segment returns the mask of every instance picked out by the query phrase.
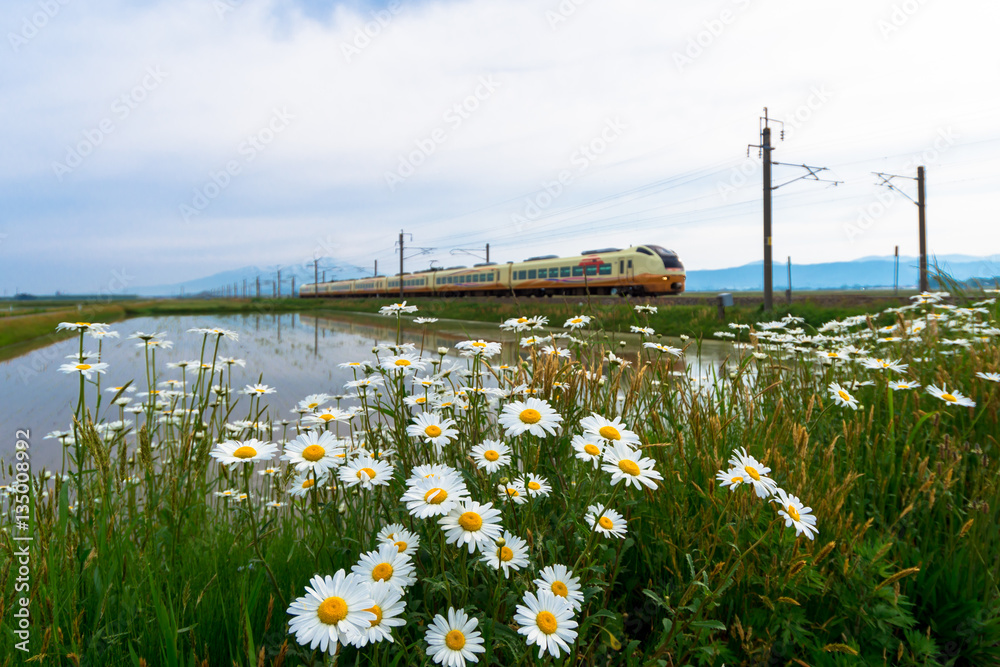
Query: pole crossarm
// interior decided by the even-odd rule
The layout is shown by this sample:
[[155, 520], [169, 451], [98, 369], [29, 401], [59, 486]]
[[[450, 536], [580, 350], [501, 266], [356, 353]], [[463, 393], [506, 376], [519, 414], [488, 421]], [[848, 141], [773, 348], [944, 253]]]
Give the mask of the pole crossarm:
[[819, 167], [802, 164], [797, 164], [777, 162], [772, 162], [777, 166], [788, 166], [806, 169], [807, 173], [783, 183], [771, 187], [772, 190], [776, 190], [786, 185], [802, 180], [812, 180], [818, 182], [823, 182], [830, 183], [835, 186], [844, 182], [832, 179], [824, 179], [817, 176], [821, 172], [830, 170], [826, 167]]
[[465, 254], [470, 255], [477, 258], [485, 260], [485, 256], [481, 254], [481, 250], [477, 248], [473, 249], [460, 248], [456, 248], [451, 250], [449, 254], [453, 255], [460, 254]]
[[412, 254], [405, 255], [406, 260], [407, 259], [418, 256], [423, 255], [429, 254], [436, 251], [438, 248], [428, 248], [407, 246], [407, 250], [413, 250], [418, 251]]
[[900, 175], [890, 174], [879, 172], [871, 172], [880, 179], [875, 185], [885, 186], [897, 192], [908, 199], [914, 204], [919, 206], [919, 202], [905, 192], [893, 183], [891, 182], [893, 178], [901, 178], [918, 181], [918, 178]]

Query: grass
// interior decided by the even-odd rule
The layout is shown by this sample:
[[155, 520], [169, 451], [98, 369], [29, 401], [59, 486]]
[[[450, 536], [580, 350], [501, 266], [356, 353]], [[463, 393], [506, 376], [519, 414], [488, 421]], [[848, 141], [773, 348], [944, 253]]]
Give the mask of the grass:
[[[170, 397], [167, 406], [144, 405], [129, 428], [94, 425], [86, 419], [110, 394], [80, 377], [81, 396], [75, 435], [67, 438], [65, 468], [51, 478], [35, 470], [28, 495], [9, 489], [0, 530], [0, 667], [34, 661], [57, 665], [319, 665], [333, 662], [288, 633], [286, 610], [315, 576], [351, 570], [361, 554], [376, 547], [378, 530], [396, 521], [419, 537], [415, 584], [406, 590], [405, 626], [393, 629], [394, 642], [339, 649], [337, 665], [430, 665], [424, 634], [435, 614], [462, 607], [477, 620], [486, 648], [479, 665], [988, 665], [1000, 662], [1000, 451], [1000, 386], [975, 374], [1000, 371], [995, 334], [997, 306], [983, 302], [978, 310], [954, 311], [928, 303], [900, 312], [883, 312], [825, 327], [825, 341], [807, 324], [787, 320], [777, 329], [803, 349], [840, 349], [849, 344], [908, 365], [901, 375], [866, 369], [857, 361], [823, 363], [817, 354], [788, 349], [757, 328], [743, 332], [738, 359], [717, 377], [693, 378], [648, 349], [622, 363], [608, 362], [609, 342], [595, 325], [560, 343], [572, 357], [508, 349], [488, 363], [506, 362], [513, 370], [481, 373], [488, 361], [469, 358], [470, 377], [444, 370], [436, 356], [420, 376], [437, 376], [442, 399], [468, 408], [444, 407], [459, 435], [440, 451], [405, 431], [416, 413], [403, 399], [428, 395], [381, 367], [367, 372], [384, 383], [378, 392], [340, 406], [360, 405], [353, 428], [332, 422], [352, 460], [362, 445], [394, 466], [386, 485], [363, 488], [354, 472], [314, 484], [300, 500], [286, 493], [302, 481], [288, 463], [273, 459], [274, 477], [255, 474], [267, 464], [219, 466], [210, 454], [226, 438], [284, 441], [309, 428], [268, 410], [266, 395], [246, 396], [229, 387], [217, 357], [229, 354], [227, 338], [205, 335], [202, 357], [216, 372], [186, 370], [189, 390]], [[526, 541], [530, 565], [508, 578], [447, 541], [436, 521], [415, 519], [400, 501], [414, 466], [436, 461], [453, 467], [474, 499], [501, 507], [504, 527]], [[570, 656], [540, 658], [514, 627], [514, 613], [542, 567], [557, 563], [571, 567], [585, 595]], [[651, 488], [610, 484], [610, 474], [578, 458], [571, 440], [590, 413], [621, 418], [618, 429], [632, 428], [661, 479]], [[769, 477], [812, 509], [820, 532], [814, 541], [786, 526], [776, 504], [760, 499], [745, 485], [729, 491], [715, 477], [740, 447], [770, 468]], [[561, 429], [550, 435], [504, 435], [495, 403], [476, 387], [529, 387], [562, 417]], [[514, 482], [520, 470], [541, 475], [554, 490], [521, 506], [502, 501], [495, 486]], [[510, 444], [514, 466], [490, 475], [475, 465], [468, 449], [488, 437]], [[18, 507], [30, 496], [30, 587], [17, 592]], [[628, 521], [625, 540], [601, 536], [583, 519], [594, 504], [615, 509]], [[893, 392], [886, 382], [904, 376], [924, 386], [945, 385], [974, 399], [973, 408], [953, 406], [921, 389]], [[524, 310], [501, 304], [488, 317], [496, 321], [510, 314], [548, 314], [556, 326], [574, 304], [521, 304]], [[150, 353], [149, 376], [134, 379], [140, 392], [181, 374]], [[14, 620], [22, 595], [31, 601], [28, 652], [18, 651]], [[834, 404], [828, 385], [870, 382], [851, 391], [861, 404], [856, 410]], [[427, 303], [419, 315], [462, 318], [466, 304]], [[608, 326], [626, 326], [632, 316], [584, 306], [581, 310]], [[675, 309], [663, 308], [641, 324], [668, 327]], [[879, 328], [896, 323], [900, 340], [878, 344]], [[243, 502], [215, 496], [226, 488], [253, 495]], [[683, 355], [696, 357], [699, 342], [692, 340]], [[473, 388], [465, 397], [452, 393], [465, 383]]]

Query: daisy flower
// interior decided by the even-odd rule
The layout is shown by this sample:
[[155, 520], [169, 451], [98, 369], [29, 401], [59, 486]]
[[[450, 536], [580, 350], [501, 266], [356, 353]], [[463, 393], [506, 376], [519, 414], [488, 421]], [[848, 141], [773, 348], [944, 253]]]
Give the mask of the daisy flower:
[[352, 571], [360, 580], [370, 583], [378, 581], [386, 581], [401, 591], [415, 582], [414, 567], [409, 556], [399, 550], [394, 543], [381, 544], [378, 549], [362, 554], [359, 559], [358, 563], [353, 566]]
[[358, 485], [367, 490], [375, 486], [388, 485], [392, 475], [393, 467], [385, 461], [368, 456], [362, 456], [352, 461], [344, 463], [339, 470], [339, 477], [342, 482], [349, 487]]
[[619, 442], [604, 450], [604, 464], [601, 468], [612, 475], [611, 484], [614, 485], [623, 480], [629, 485], [634, 485], [638, 490], [644, 485], [654, 490], [657, 486], [654, 480], [663, 480], [662, 476], [654, 468], [655, 462], [650, 458], [641, 456], [641, 454], [633, 450], [625, 443]]
[[447, 515], [438, 520], [445, 532], [447, 544], [454, 544], [460, 548], [463, 544], [468, 546], [468, 553], [472, 553], [484, 543], [494, 542], [501, 535], [500, 511], [493, 508], [492, 502], [482, 505], [475, 501], [467, 500], [456, 507]]
[[407, 556], [412, 557], [419, 546], [420, 540], [418, 535], [408, 530], [401, 524], [395, 523], [384, 527], [377, 535], [377, 540], [381, 543], [392, 544], [397, 548], [398, 552]]
[[498, 571], [502, 569], [505, 578], [509, 578], [511, 570], [516, 571], [522, 569], [529, 564], [527, 542], [505, 530], [501, 539], [497, 540], [492, 551], [486, 549], [486, 545], [482, 545], [485, 554], [481, 560]]
[[365, 610], [375, 614], [375, 620], [370, 621], [369, 627], [361, 629], [351, 643], [356, 647], [361, 648], [368, 644], [383, 641], [394, 642], [390, 628], [404, 626], [406, 621], [398, 616], [405, 610], [406, 602], [401, 600], [403, 592], [384, 581], [376, 581], [368, 586], [368, 590], [374, 602], [373, 606]]
[[655, 331], [649, 327], [639, 327], [632, 325], [630, 329], [632, 333], [637, 333], [645, 335], [655, 335]]
[[281, 460], [289, 461], [299, 472], [314, 469], [319, 473], [328, 470], [341, 464], [344, 460], [336, 455], [344, 453], [344, 448], [340, 441], [327, 431], [311, 431], [300, 435], [293, 441], [285, 446]]
[[345, 422], [350, 420], [352, 416], [352, 412], [343, 410], [336, 408], [323, 408], [314, 412], [307, 414], [302, 417], [302, 423], [305, 425], [325, 425], [331, 422]]
[[569, 358], [571, 355], [570, 350], [550, 345], [547, 345], [542, 347], [542, 353], [549, 356], [554, 356], [562, 358]]
[[555, 434], [562, 417], [552, 409], [546, 401], [532, 397], [530, 397], [522, 401], [513, 401], [505, 406], [498, 418], [499, 423], [506, 429], [505, 435], [509, 437], [520, 435], [526, 431], [539, 437], [543, 437], [547, 434]]
[[894, 391], [914, 389], [919, 388], [921, 385], [918, 383], [911, 381], [888, 381], [888, 387]]
[[621, 418], [617, 417], [612, 421], [593, 412], [590, 417], [585, 418], [580, 421], [580, 426], [586, 434], [599, 438], [612, 444], [622, 443], [631, 447], [638, 447], [641, 443], [637, 434], [630, 430], [621, 422]]
[[306, 396], [303, 400], [299, 401], [298, 406], [311, 411], [317, 409], [332, 398], [329, 394], [321, 393], [319, 394], [314, 394]]
[[745, 447], [739, 450], [735, 450], [729, 461], [730, 465], [738, 471], [742, 471], [746, 476], [743, 481], [753, 486], [757, 496], [761, 498], [766, 498], [774, 494], [778, 488], [775, 481], [766, 475], [772, 470], [765, 466], [755, 458], [747, 454]]
[[326, 475], [325, 471], [317, 474], [315, 478], [308, 472], [301, 473], [296, 477], [288, 491], [289, 494], [296, 497], [305, 497], [310, 491], [316, 485], [317, 481], [321, 483], [325, 481]]
[[439, 318], [421, 317], [417, 317], [412, 321], [416, 324], [428, 324], [437, 322]]
[[449, 514], [468, 498], [468, 492], [464, 482], [454, 475], [429, 477], [411, 481], [408, 489], [401, 498], [401, 502], [405, 503], [410, 514], [420, 519]]
[[376, 614], [368, 610], [375, 604], [367, 586], [353, 574], [346, 574], [342, 568], [332, 576], [314, 576], [306, 588], [306, 595], [293, 601], [287, 611], [292, 617], [289, 622], [289, 629], [299, 643], [312, 649], [318, 648], [332, 656], [336, 654], [339, 644], [348, 643], [358, 634], [371, 626], [371, 622], [376, 620]]
[[198, 333], [206, 335], [215, 335], [235, 341], [239, 341], [239, 336], [237, 332], [216, 327], [217, 328], [193, 328], [186, 331], [193, 333]]
[[276, 389], [264, 384], [255, 384], [251, 385], [246, 385], [242, 393], [252, 396], [257, 395], [271, 394], [276, 392]]
[[495, 342], [488, 342], [481, 339], [474, 341], [470, 340], [460, 342], [455, 345], [456, 349], [462, 350], [461, 355], [467, 357], [480, 356], [486, 358], [491, 358], [502, 352], [502, 347], [501, 343]]
[[851, 408], [853, 410], [857, 410], [859, 404], [856, 398], [846, 391], [846, 389], [837, 383], [831, 383], [828, 388], [831, 396], [837, 405]]
[[905, 373], [908, 366], [907, 364], [903, 364], [898, 361], [876, 358], [861, 359], [861, 363], [866, 369], [881, 370], [891, 370], [900, 373]]
[[543, 497], [548, 496], [552, 488], [545, 478], [533, 473], [529, 473], [519, 480], [521, 485], [526, 491], [529, 497]]
[[976, 377], [986, 380], [1000, 383], [1000, 373], [989, 373], [980, 371], [976, 373]]
[[682, 350], [671, 346], [658, 343], [648, 342], [644, 342], [643, 347], [651, 349], [655, 349], [661, 353], [667, 353], [675, 357], [680, 357], [682, 353]]
[[478, 662], [478, 658], [475, 654], [485, 652], [481, 633], [475, 630], [478, 624], [478, 619], [468, 616], [464, 610], [457, 610], [449, 607], [446, 618], [440, 614], [436, 614], [429, 626], [425, 636], [428, 646], [427, 654], [432, 657], [435, 663], [444, 665], [444, 667], [465, 667], [467, 661]]
[[938, 398], [947, 403], [961, 406], [972, 407], [976, 407], [976, 402], [956, 391], [948, 392], [945, 384], [940, 389], [933, 384], [925, 389], [930, 394], [936, 398]]
[[621, 514], [609, 508], [603, 508], [599, 505], [590, 505], [586, 516], [586, 520], [591, 526], [595, 530], [601, 533], [605, 536], [612, 536], [624, 538], [627, 531], [627, 524]]
[[500, 484], [497, 486], [498, 494], [500, 498], [518, 505], [526, 503], [528, 499], [526, 490], [520, 481], [516, 480], [507, 484]]
[[595, 469], [600, 465], [600, 461], [603, 453], [603, 439], [589, 438], [582, 435], [575, 435], [571, 441], [571, 445], [576, 452], [576, 458], [585, 461], [590, 461]]
[[440, 451], [443, 446], [448, 444], [459, 435], [458, 429], [450, 428], [456, 424], [455, 420], [448, 418], [443, 418], [438, 412], [424, 412], [413, 419], [413, 424], [407, 426], [406, 431], [408, 435], [422, 439], [434, 445]]
[[93, 363], [91, 364], [83, 362], [73, 364], [73, 363], [62, 364], [58, 369], [62, 372], [67, 373], [80, 372], [88, 381], [93, 373], [104, 374], [108, 367], [108, 363]]
[[564, 328], [577, 329], [585, 327], [591, 322], [590, 316], [580, 315], [569, 319], [564, 324]]
[[770, 500], [774, 502], [778, 502], [781, 506], [777, 513], [785, 519], [786, 527], [795, 526], [797, 537], [804, 532], [808, 539], [813, 540], [818, 531], [816, 527], [816, 516], [811, 513], [811, 508], [805, 507], [798, 497], [788, 494], [784, 490], [779, 488], [776, 492], [775, 497]]
[[379, 313], [386, 316], [398, 316], [403, 313], [410, 313], [417, 312], [418, 308], [414, 305], [407, 305], [405, 301], [398, 303], [394, 303], [390, 305], [381, 307]]
[[100, 331], [105, 330], [111, 325], [103, 323], [77, 322], [62, 322], [57, 325], [56, 330], [63, 330], [86, 331], [91, 330]]
[[272, 459], [278, 453], [278, 445], [253, 438], [244, 441], [228, 440], [217, 444], [210, 453], [222, 465], [228, 464], [232, 465], [250, 463]]
[[509, 446], [499, 441], [486, 439], [481, 444], [474, 446], [471, 450], [471, 455], [478, 468], [486, 470], [489, 473], [496, 473], [503, 466], [510, 465], [511, 461], [510, 450]]
[[658, 310], [658, 306], [646, 305], [640, 305], [638, 304], [634, 306], [634, 311], [641, 313], [655, 314]]
[[518, 633], [526, 636], [528, 646], [535, 645], [539, 647], [539, 659], [547, 652], [555, 658], [559, 658], [562, 652], [571, 653], [570, 644], [575, 642], [577, 635], [577, 622], [573, 620], [573, 608], [568, 601], [545, 590], [539, 590], [537, 595], [527, 591], [522, 600], [524, 604], [516, 607], [514, 620], [519, 626]]
[[716, 478], [723, 487], [728, 487], [731, 491], [735, 491], [741, 484], [748, 483], [747, 474], [744, 470], [737, 468], [731, 468], [727, 470], [721, 470], [717, 472]]
[[534, 580], [534, 584], [538, 587], [539, 591], [545, 590], [567, 601], [575, 611], [580, 611], [584, 598], [579, 578], [574, 576], [571, 570], [561, 564], [555, 564], [544, 568], [539, 572], [540, 578]]
[[422, 361], [418, 354], [402, 354], [404, 355], [391, 356], [381, 363], [381, 367], [386, 370], [397, 374], [406, 372], [419, 370], [423, 371], [426, 367], [426, 362]]

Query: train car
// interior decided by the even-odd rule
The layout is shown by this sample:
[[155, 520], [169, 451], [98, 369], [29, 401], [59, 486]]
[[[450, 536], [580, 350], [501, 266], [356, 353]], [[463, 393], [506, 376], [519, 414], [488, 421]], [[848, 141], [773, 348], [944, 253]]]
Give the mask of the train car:
[[300, 294], [302, 298], [356, 296], [398, 296], [401, 278], [404, 296], [492, 296], [515, 295], [536, 296], [597, 294], [660, 295], [679, 294], [684, 291], [686, 276], [683, 264], [675, 252], [654, 244], [645, 244], [624, 249], [612, 248], [584, 251], [581, 255], [562, 258], [554, 255], [534, 257], [521, 262], [510, 262], [506, 264], [482, 263], [469, 268], [464, 266], [428, 270], [389, 277], [379, 277], [303, 285]]

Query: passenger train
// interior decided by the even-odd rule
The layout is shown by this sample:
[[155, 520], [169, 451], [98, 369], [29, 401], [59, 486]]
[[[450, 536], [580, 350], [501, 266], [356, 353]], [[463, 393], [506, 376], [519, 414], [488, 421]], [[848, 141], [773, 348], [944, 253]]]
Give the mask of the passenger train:
[[402, 278], [404, 296], [537, 296], [597, 294], [660, 295], [679, 294], [683, 292], [686, 278], [684, 267], [676, 253], [656, 245], [645, 244], [624, 249], [613, 248], [585, 251], [580, 256], [560, 257], [553, 255], [533, 257], [521, 262], [477, 264], [470, 268], [463, 266], [440, 269], [434, 268], [412, 273], [308, 284], [301, 285], [299, 296], [305, 298], [326, 297], [399, 296]]

